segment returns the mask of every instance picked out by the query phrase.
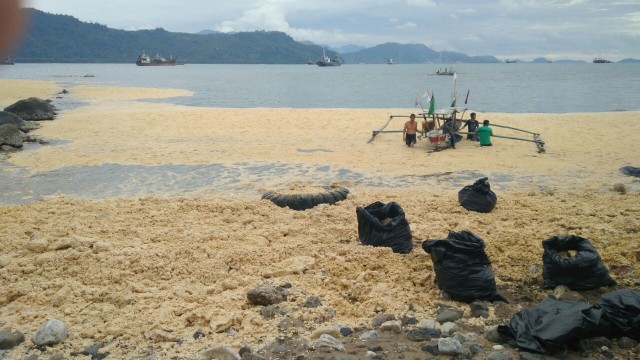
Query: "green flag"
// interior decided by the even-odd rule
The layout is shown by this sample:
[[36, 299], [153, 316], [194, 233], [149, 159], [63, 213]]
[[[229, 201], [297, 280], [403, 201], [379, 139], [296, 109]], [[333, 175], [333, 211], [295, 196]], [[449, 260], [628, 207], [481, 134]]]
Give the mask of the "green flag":
[[434, 94], [432, 91], [431, 99], [428, 112], [427, 116], [428, 115], [433, 115], [435, 110], [435, 99]]

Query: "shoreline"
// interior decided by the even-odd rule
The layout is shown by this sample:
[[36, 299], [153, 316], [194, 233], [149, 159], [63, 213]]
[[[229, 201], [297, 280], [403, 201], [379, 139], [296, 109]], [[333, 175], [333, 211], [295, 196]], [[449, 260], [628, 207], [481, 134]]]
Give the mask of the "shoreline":
[[[618, 114], [479, 114], [478, 118], [514, 124], [542, 133], [548, 153], [538, 155], [533, 144], [496, 140], [489, 150], [464, 140], [457, 149], [428, 153], [424, 138], [415, 149], [405, 148], [400, 134], [384, 134], [367, 144], [371, 131], [379, 128], [398, 109], [210, 109], [138, 102], [140, 96], [167, 96], [167, 90], [143, 89], [124, 93], [117, 88], [69, 89], [68, 96], [88, 101], [88, 105], [65, 112], [33, 132], [38, 137], [61, 142], [12, 153], [1, 172], [12, 174], [13, 190], [27, 193], [36, 178], [51, 191], [25, 204], [0, 206], [0, 328], [19, 329], [28, 339], [4, 355], [6, 359], [21, 359], [33, 352], [43, 357], [62, 352], [64, 357], [98, 343], [115, 358], [144, 358], [150, 351], [159, 358], [192, 358], [217, 345], [230, 345], [236, 352], [244, 345], [256, 350], [282, 338], [296, 338], [312, 344], [315, 330], [344, 325], [361, 332], [372, 328], [372, 319], [385, 314], [416, 318], [420, 323], [436, 317], [440, 308], [449, 307], [466, 312], [458, 323], [465, 332], [483, 333], [509, 319], [490, 303], [488, 318], [469, 317], [469, 304], [443, 299], [435, 282], [431, 257], [420, 247], [424, 240], [445, 238], [449, 231], [471, 230], [485, 241], [499, 290], [515, 301], [508, 314], [541, 301], [552, 290], [542, 290], [542, 239], [571, 234], [590, 239], [621, 288], [640, 290], [640, 252], [636, 244], [640, 229], [639, 182], [618, 172], [620, 166], [633, 165], [640, 147], [633, 136], [597, 137], [605, 120], [609, 132], [632, 135], [640, 131], [635, 111], [628, 119], [618, 119]], [[397, 202], [403, 209], [412, 231], [413, 251], [405, 255], [394, 254], [389, 249], [364, 246], [359, 243], [356, 209], [376, 202]], [[333, 205], [324, 204], [305, 211], [294, 211], [260, 199], [262, 193], [283, 188], [328, 185], [326, 181], [350, 189], [348, 198]], [[474, 182], [475, 176], [457, 183], [446, 172], [480, 175], [497, 173], [513, 176], [502, 182], [488, 178], [499, 200], [494, 211], [484, 214], [467, 211], [458, 204], [457, 191]], [[292, 286], [288, 298], [267, 317], [262, 306], [248, 304], [247, 292], [263, 284]], [[51, 318], [62, 320], [69, 328], [67, 340], [42, 351], [34, 349], [30, 338], [42, 323]], [[62, 185], [98, 192], [95, 199], [87, 200], [60, 192]], [[193, 193], [170, 192], [191, 178], [203, 186]], [[149, 189], [151, 194], [115, 194], [114, 189]], [[334, 174], [361, 173], [361, 178], [336, 180]], [[321, 299], [321, 305], [310, 309], [304, 305], [312, 296]], [[178, 177], [179, 171], [148, 171], [179, 167], [186, 177]], [[628, 191], [624, 194], [611, 188], [621, 182]], [[45, 86], [32, 89], [34, 96], [50, 90]], [[225, 173], [205, 172], [218, 166], [226, 168]], [[518, 352], [507, 345], [505, 351], [516, 358]], [[606, 287], [585, 295], [595, 294], [613, 290]], [[359, 338], [342, 338], [361, 345]], [[192, 337], [200, 329], [204, 338]], [[219, 189], [226, 182], [232, 190]], [[336, 355], [317, 351], [313, 355]]]

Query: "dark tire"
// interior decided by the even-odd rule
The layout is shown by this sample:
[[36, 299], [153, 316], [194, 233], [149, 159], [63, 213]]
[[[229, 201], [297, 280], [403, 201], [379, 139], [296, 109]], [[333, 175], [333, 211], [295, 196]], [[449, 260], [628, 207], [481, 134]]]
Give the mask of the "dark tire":
[[262, 195], [262, 199], [266, 199], [271, 201], [278, 206], [283, 207], [287, 207], [293, 210], [301, 211], [312, 208], [318, 205], [326, 203], [332, 205], [339, 201], [346, 199], [349, 193], [349, 190], [343, 187], [325, 187], [325, 192], [313, 194], [295, 194], [291, 195], [283, 194], [279, 194], [273, 191], [268, 191]]

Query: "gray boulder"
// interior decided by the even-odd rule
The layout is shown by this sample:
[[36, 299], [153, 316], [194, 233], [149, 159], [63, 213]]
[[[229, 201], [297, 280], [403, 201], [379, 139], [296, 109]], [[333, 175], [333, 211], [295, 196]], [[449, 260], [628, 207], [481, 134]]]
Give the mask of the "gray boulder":
[[5, 145], [15, 148], [22, 148], [25, 135], [19, 128], [12, 124], [4, 124], [0, 126], [0, 146]]
[[5, 108], [4, 110], [17, 115], [24, 120], [32, 121], [49, 120], [53, 120], [56, 114], [56, 110], [49, 100], [45, 100], [33, 97], [27, 99], [21, 100]]
[[61, 321], [55, 319], [51, 319], [41, 326], [36, 333], [32, 338], [32, 342], [37, 346], [44, 346], [53, 345], [63, 342], [67, 337], [67, 328], [65, 324]]
[[26, 132], [30, 131], [39, 127], [39, 124], [32, 122], [28, 122], [23, 119], [17, 115], [10, 112], [0, 111], [0, 125], [5, 124], [12, 124], [19, 128], [21, 131]]

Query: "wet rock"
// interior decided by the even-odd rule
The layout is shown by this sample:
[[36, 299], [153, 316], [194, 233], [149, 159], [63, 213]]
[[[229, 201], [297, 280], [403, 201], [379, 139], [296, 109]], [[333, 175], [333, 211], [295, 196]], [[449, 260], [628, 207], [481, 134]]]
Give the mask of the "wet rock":
[[372, 319], [372, 327], [376, 329], [380, 327], [383, 323], [389, 321], [396, 320], [395, 315], [391, 314], [383, 314], [378, 316], [377, 316]]
[[23, 140], [25, 135], [19, 128], [12, 124], [4, 124], [0, 126], [0, 145], [6, 145], [13, 148], [23, 148]]
[[555, 299], [560, 300], [583, 301], [584, 301], [584, 297], [579, 293], [571, 290], [566, 286], [562, 285], [558, 285], [554, 290], [552, 295]]
[[436, 321], [441, 324], [448, 322], [454, 322], [462, 318], [464, 313], [462, 311], [455, 309], [445, 309], [441, 311], [437, 314]]
[[27, 99], [21, 100], [5, 108], [4, 111], [6, 111], [17, 115], [23, 119], [29, 121], [53, 120], [56, 114], [55, 107], [47, 100], [40, 99], [35, 97], [32, 97]]
[[282, 302], [286, 300], [286, 294], [285, 290], [281, 287], [265, 286], [260, 286], [250, 290], [247, 294], [247, 298], [250, 303], [254, 305], [259, 305], [266, 306], [276, 304]]
[[231, 347], [227, 345], [220, 345], [211, 349], [205, 350], [202, 354], [202, 359], [207, 360], [241, 360], [240, 354]]
[[439, 354], [444, 355], [456, 355], [462, 353], [463, 347], [457, 340], [449, 338], [438, 338], [438, 350]]
[[423, 328], [419, 328], [417, 329], [413, 329], [408, 332], [406, 336], [408, 340], [415, 341], [423, 341], [430, 340], [435, 338], [439, 338], [441, 336], [441, 332], [439, 329]]
[[314, 344], [315, 349], [325, 348], [329, 348], [338, 351], [345, 352], [345, 346], [338, 340], [332, 336], [327, 334], [322, 334], [318, 340]]
[[32, 342], [37, 346], [44, 346], [53, 345], [63, 342], [67, 337], [67, 328], [65, 324], [61, 321], [55, 319], [51, 319], [39, 328], [32, 338]]
[[4, 111], [0, 111], [0, 125], [7, 124], [12, 124], [16, 126], [20, 130], [25, 133], [39, 127], [38, 123], [30, 122], [26, 121], [17, 115], [9, 112]]
[[15, 329], [6, 328], [0, 331], [0, 350], [9, 350], [19, 345], [25, 341], [25, 337], [23, 333]]
[[486, 302], [478, 300], [476, 300], [470, 304], [471, 311], [471, 315], [474, 317], [480, 317], [487, 318], [489, 317], [488, 306]]

